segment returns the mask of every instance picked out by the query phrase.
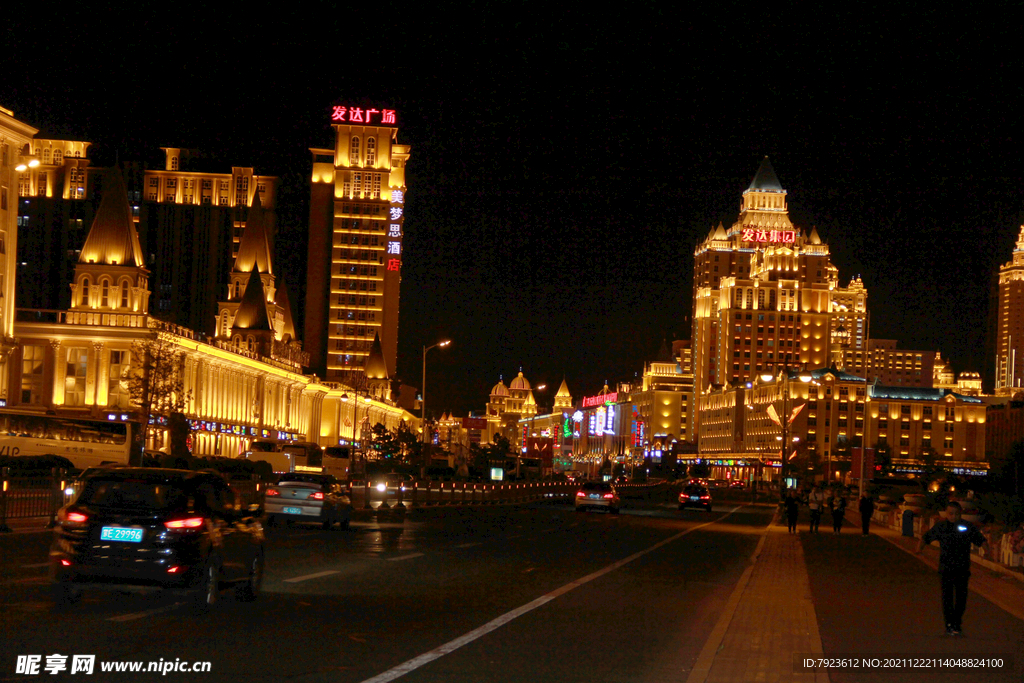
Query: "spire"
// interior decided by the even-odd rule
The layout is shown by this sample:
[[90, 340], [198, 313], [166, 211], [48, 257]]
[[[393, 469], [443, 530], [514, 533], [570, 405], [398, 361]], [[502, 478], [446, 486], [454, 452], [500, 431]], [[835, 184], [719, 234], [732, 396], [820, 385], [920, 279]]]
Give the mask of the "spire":
[[556, 393], [556, 397], [567, 396], [571, 395], [565, 379], [564, 377], [560, 387]]
[[663, 337], [663, 340], [659, 349], [656, 360], [658, 362], [662, 362], [667, 363], [672, 362], [672, 352], [671, 347], [668, 343], [666, 338]]
[[79, 257], [79, 263], [84, 264], [90, 263], [144, 268], [145, 264], [142, 251], [121, 173], [114, 168], [105, 172], [103, 176], [104, 185], [102, 198]]
[[808, 240], [808, 243], [814, 245], [818, 245], [822, 244], [820, 237], [817, 232], [816, 227], [812, 227], [811, 233]]
[[726, 231], [722, 222], [720, 221], [711, 238], [711, 239], [716, 240], [724, 240], [728, 239]]
[[364, 374], [369, 379], [388, 379], [388, 374], [382, 351], [382, 347], [378, 333], [376, 333], [364, 367]]
[[238, 253], [234, 263], [233, 272], [244, 273], [257, 269], [261, 272], [273, 275], [270, 251], [270, 242], [266, 222], [266, 213], [262, 207], [259, 191], [255, 191], [253, 201], [248, 213], [246, 224], [239, 245]]
[[747, 191], [765, 191], [782, 192], [783, 188], [775, 173], [767, 155], [766, 155], [763, 160], [750, 185]]
[[234, 318], [232, 329], [243, 329], [253, 331], [273, 331], [271, 320], [262, 283], [258, 269], [253, 269], [250, 274], [249, 280]]
[[1024, 252], [1024, 225], [1021, 225], [1021, 229], [1016, 244], [1014, 251], [1017, 252]]
[[276, 304], [281, 310], [283, 315], [282, 340], [287, 341], [294, 341], [297, 339], [285, 282], [282, 278], [280, 285], [276, 291]]

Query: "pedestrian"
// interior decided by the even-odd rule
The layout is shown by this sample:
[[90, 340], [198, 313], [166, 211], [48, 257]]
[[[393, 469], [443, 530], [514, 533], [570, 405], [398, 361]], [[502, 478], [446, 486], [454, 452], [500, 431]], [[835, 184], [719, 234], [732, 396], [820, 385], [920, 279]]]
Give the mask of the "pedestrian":
[[796, 526], [798, 512], [799, 500], [795, 491], [790, 490], [787, 495], [784, 501], [785, 510], [788, 523], [789, 533], [793, 534], [797, 533]]
[[874, 511], [874, 501], [865, 491], [862, 495], [859, 501], [859, 511], [861, 516], [862, 530], [862, 536], [869, 536], [870, 521]]
[[833, 531], [836, 535], [840, 534], [847, 504], [847, 501], [841, 490], [837, 490], [830, 500], [830, 507], [833, 519]]
[[962, 620], [966, 606], [970, 573], [970, 552], [972, 544], [980, 546], [987, 550], [987, 540], [976, 526], [961, 519], [962, 509], [958, 502], [950, 502], [946, 509], [946, 520], [939, 523], [923, 534], [916, 549], [916, 553], [921, 553], [926, 545], [938, 540], [940, 546], [939, 569], [943, 611], [947, 634], [954, 636], [962, 634]]
[[824, 494], [820, 487], [815, 485], [810, 493], [808, 497], [808, 506], [810, 510], [810, 532], [814, 533], [818, 533], [820, 521], [826, 499]]

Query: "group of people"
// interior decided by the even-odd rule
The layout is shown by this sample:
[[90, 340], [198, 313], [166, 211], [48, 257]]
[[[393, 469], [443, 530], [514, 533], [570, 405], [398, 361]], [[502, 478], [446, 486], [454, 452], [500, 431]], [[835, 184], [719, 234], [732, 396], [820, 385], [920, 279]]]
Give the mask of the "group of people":
[[[848, 502], [845, 491], [841, 489], [833, 489], [826, 494], [821, 487], [816, 485], [808, 492], [802, 494], [794, 490], [789, 490], [783, 502], [790, 534], [797, 533], [796, 524], [800, 504], [806, 504], [810, 511], [810, 533], [818, 533], [822, 513], [827, 509], [831, 512], [833, 523], [833, 533], [839, 535], [841, 531]], [[874, 508], [874, 501], [864, 493], [859, 502], [859, 510], [861, 514], [863, 536], [869, 534], [870, 521]]]

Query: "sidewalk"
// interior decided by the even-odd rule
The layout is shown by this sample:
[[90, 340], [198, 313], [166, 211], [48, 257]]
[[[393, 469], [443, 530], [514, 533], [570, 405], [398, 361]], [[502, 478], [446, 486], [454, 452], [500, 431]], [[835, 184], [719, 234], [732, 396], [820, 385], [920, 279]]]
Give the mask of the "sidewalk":
[[48, 516], [8, 519], [6, 523], [11, 532], [0, 533], [0, 537], [7, 536], [14, 534], [39, 533], [52, 533], [52, 529], [46, 527], [51, 518]]
[[794, 671], [793, 661], [797, 655], [822, 656], [822, 645], [801, 544], [798, 537], [789, 534], [785, 526], [773, 523], [766, 530], [748, 568], [743, 574], [687, 679], [687, 683], [783, 683], [830, 683], [827, 671]]

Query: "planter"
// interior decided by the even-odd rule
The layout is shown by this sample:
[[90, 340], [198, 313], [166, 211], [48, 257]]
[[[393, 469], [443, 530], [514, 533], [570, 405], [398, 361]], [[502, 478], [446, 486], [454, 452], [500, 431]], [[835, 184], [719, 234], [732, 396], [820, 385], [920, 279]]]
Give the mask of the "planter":
[[904, 511], [908, 511], [912, 512], [916, 515], [920, 515], [924, 512], [926, 508], [923, 504], [920, 505], [904, 504], [901, 509]]
[[904, 501], [905, 505], [916, 506], [925, 506], [927, 503], [927, 494], [904, 494]]

